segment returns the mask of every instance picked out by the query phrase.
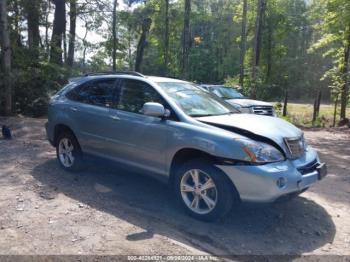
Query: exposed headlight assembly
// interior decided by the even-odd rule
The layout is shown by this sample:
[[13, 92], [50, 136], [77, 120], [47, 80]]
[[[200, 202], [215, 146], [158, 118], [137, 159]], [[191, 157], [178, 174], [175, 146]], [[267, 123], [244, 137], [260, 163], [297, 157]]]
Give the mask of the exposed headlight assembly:
[[243, 150], [246, 154], [247, 155], [246, 160], [255, 163], [268, 163], [275, 162], [284, 161], [285, 159], [284, 155], [276, 148], [273, 146], [266, 143], [260, 142], [255, 141], [250, 139], [240, 139], [236, 140], [241, 144]]

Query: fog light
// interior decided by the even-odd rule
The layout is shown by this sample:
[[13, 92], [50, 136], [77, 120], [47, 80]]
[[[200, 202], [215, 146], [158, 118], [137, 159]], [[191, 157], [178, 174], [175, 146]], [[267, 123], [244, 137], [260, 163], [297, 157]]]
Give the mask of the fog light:
[[287, 179], [283, 177], [279, 177], [281, 178], [278, 178], [277, 182], [276, 180], [277, 187], [282, 188], [284, 188], [285, 187], [287, 183]]

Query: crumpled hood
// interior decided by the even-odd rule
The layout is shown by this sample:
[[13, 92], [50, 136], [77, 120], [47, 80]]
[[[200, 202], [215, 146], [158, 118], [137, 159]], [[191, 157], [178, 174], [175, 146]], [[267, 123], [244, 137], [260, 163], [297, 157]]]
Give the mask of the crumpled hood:
[[271, 105], [273, 104], [262, 101], [247, 99], [230, 99], [225, 101], [233, 105], [238, 105], [243, 107], [258, 106], [273, 106]]
[[271, 140], [276, 143], [284, 149], [286, 149], [284, 141], [284, 138], [292, 138], [299, 137], [303, 134], [301, 130], [295, 126], [284, 120], [276, 117], [265, 116], [252, 114], [231, 114], [229, 115], [224, 115], [204, 117], [196, 118], [198, 120], [205, 123], [215, 125], [219, 127], [232, 127], [235, 133], [234, 127], [235, 128], [248, 131], [253, 134], [258, 136], [262, 136]]

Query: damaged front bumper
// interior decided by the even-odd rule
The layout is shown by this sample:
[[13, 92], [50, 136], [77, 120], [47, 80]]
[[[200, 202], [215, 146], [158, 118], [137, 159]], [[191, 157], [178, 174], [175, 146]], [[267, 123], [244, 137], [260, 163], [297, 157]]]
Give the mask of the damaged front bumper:
[[227, 174], [235, 186], [243, 202], [259, 202], [264, 203], [273, 202], [279, 198], [287, 195], [304, 191], [313, 184], [322, 179], [327, 175], [327, 166], [323, 163], [321, 163], [315, 150], [309, 147], [303, 156], [295, 160], [286, 160], [282, 162], [271, 163], [263, 165], [217, 165], [221, 170]]

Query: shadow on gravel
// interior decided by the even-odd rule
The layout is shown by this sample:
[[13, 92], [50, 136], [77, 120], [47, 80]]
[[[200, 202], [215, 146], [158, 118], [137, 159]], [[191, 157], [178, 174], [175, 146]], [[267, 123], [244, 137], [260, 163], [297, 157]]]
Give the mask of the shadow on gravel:
[[[125, 241], [130, 241], [130, 246], [135, 241], [145, 240], [153, 237], [153, 234], [159, 234], [215, 255], [281, 255], [288, 254], [298, 256], [305, 252], [310, 252], [333, 241], [335, 233], [335, 226], [330, 216], [322, 206], [301, 196], [287, 203], [280, 203], [266, 206], [248, 205], [237, 208], [223, 220], [213, 223], [206, 223], [195, 220], [187, 216], [174, 204], [173, 197], [167, 187], [154, 179], [130, 172], [113, 164], [95, 161], [89, 163], [87, 170], [79, 174], [67, 173], [59, 168], [56, 160], [50, 160], [33, 168], [32, 175], [38, 182], [43, 184], [49, 195], [54, 191], [53, 199], [57, 193], [62, 193], [71, 198], [100, 211], [106, 212], [144, 229], [142, 233], [127, 235]], [[40, 194], [46, 195], [41, 190]]]
[[[315, 129], [312, 134], [307, 134], [308, 141], [317, 149], [321, 160], [326, 162], [328, 167], [328, 176], [320, 183], [315, 187], [309, 190], [334, 203], [341, 203], [347, 205], [350, 203], [350, 172], [348, 163], [350, 162], [350, 129], [346, 130], [342, 130], [336, 129], [332, 130], [333, 134], [324, 135], [327, 134], [321, 129]], [[318, 132], [323, 132], [320, 134], [316, 133]], [[337, 191], [333, 189], [337, 187]]]

